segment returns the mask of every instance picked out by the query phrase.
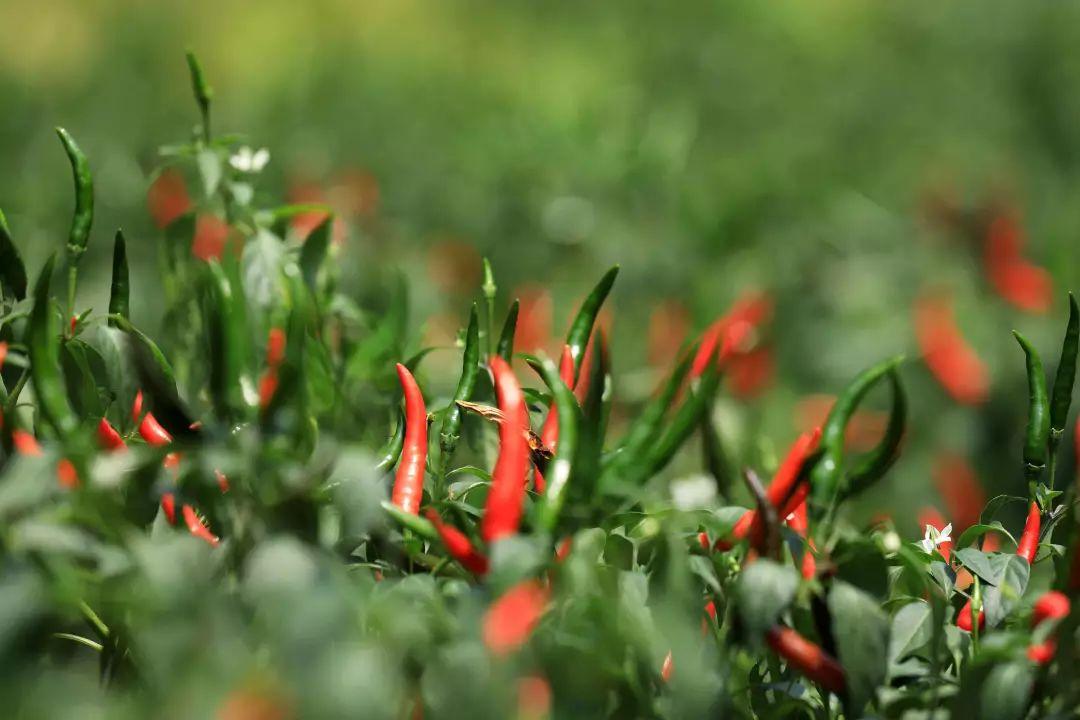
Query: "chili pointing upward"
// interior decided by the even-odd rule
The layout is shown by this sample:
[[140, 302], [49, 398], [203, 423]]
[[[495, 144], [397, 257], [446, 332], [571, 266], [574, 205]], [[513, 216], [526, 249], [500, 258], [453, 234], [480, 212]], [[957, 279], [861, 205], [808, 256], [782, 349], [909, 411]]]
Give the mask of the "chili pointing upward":
[[396, 370], [405, 395], [405, 439], [400, 463], [396, 475], [391, 498], [392, 503], [412, 515], [418, 515], [422, 495], [427, 451], [427, 418], [423, 395], [412, 373], [402, 364], [398, 362]]

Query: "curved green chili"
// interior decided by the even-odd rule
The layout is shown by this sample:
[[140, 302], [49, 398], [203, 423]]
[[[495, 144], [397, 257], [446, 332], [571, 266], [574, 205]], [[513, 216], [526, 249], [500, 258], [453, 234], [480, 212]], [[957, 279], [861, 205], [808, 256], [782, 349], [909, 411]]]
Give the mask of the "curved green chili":
[[87, 246], [94, 213], [94, 202], [93, 181], [87, 158], [71, 136], [64, 128], [57, 127], [56, 131], [63, 146], [71, 165], [74, 183], [75, 205], [67, 246], [68, 276], [68, 307], [69, 315], [73, 311], [77, 274], [77, 265]]
[[399, 410], [398, 415], [398, 421], [393, 433], [378, 453], [380, 459], [374, 468], [378, 472], [384, 472], [392, 468], [396, 465], [403, 449], [405, 422], [404, 414]]
[[457, 402], [469, 400], [475, 388], [480, 369], [479, 321], [477, 307], [473, 304], [466, 333], [461, 375], [453, 396], [445, 412], [440, 431], [440, 458], [441, 466], [444, 470], [451, 459], [459, 441], [462, 418], [461, 410]]
[[574, 360], [574, 380], [576, 384], [580, 374], [582, 359], [598, 314], [614, 283], [619, 271], [619, 266], [615, 265], [606, 272], [582, 304], [568, 332], [565, 344], [569, 346]]
[[[126, 253], [126, 242], [121, 230], [117, 230], [114, 243], [109, 308], [110, 315], [129, 317], [129, 277]], [[108, 321], [109, 326], [117, 326], [117, 321], [110, 317]]]
[[1052, 434], [1060, 437], [1067, 423], [1076, 371], [1077, 356], [1080, 345], [1080, 309], [1074, 296], [1070, 291], [1069, 296], [1070, 314], [1054, 382], [1050, 410], [1050, 425]]
[[8, 225], [2, 210], [0, 210], [0, 290], [17, 300], [26, 298], [27, 282], [25, 267], [20, 254], [12, 239]]
[[555, 410], [559, 424], [559, 438], [553, 460], [549, 464], [545, 475], [546, 489], [539, 506], [538, 513], [539, 526], [549, 532], [554, 531], [565, 499], [565, 492], [571, 476], [575, 454], [577, 452], [580, 411], [574, 394], [562, 380], [554, 363], [549, 358], [541, 358], [537, 367], [544, 381], [552, 391]]
[[516, 298], [511, 305], [502, 328], [499, 340], [497, 344], [496, 353], [508, 362], [510, 362], [514, 351], [514, 342], [520, 307], [520, 301]]
[[880, 442], [851, 473], [845, 495], [849, 496], [863, 491], [883, 476], [895, 462], [899, 455], [900, 446], [905, 432], [907, 411], [907, 399], [896, 368], [892, 367], [887, 374], [892, 392], [892, 406], [888, 423], [884, 436]]
[[186, 57], [189, 68], [194, 96], [199, 106], [202, 119], [202, 140], [208, 144], [211, 138], [210, 127], [210, 102], [213, 95], [212, 90], [206, 82], [201, 65], [192, 50], [187, 50]]
[[816, 502], [823, 507], [830, 508], [840, 490], [846, 429], [858, 406], [870, 389], [891, 372], [903, 360], [901, 356], [886, 360], [863, 371], [844, 389], [834, 404], [822, 428], [822, 436], [819, 446], [823, 452], [821, 458], [816, 464], [811, 475], [811, 491]]
[[588, 434], [595, 443], [598, 452], [602, 448], [611, 404], [611, 382], [610, 367], [605, 338], [602, 331], [598, 331], [593, 342], [593, 346], [588, 388], [582, 405], [583, 419]]
[[31, 366], [31, 376], [41, 415], [54, 429], [61, 438], [65, 438], [77, 429], [78, 422], [68, 400], [65, 384], [58, 365], [59, 348], [56, 334], [53, 330], [54, 320], [50, 304], [50, 284], [55, 262], [55, 254], [48, 259], [35, 284], [34, 291], [34, 303], [30, 318], [28, 337], [28, 347]]
[[1031, 484], [1037, 482], [1045, 466], [1047, 455], [1047, 444], [1050, 432], [1050, 408], [1042, 362], [1037, 352], [1024, 336], [1014, 330], [1013, 333], [1025, 354], [1029, 393], [1029, 408], [1023, 455], [1025, 467], [1025, 476]]
[[244, 392], [245, 387], [253, 387], [248, 377], [247, 330], [243, 297], [238, 296], [231, 278], [222, 265], [212, 260], [206, 264], [206, 292], [204, 296], [204, 316], [209, 333], [211, 398], [220, 417], [225, 418], [234, 417], [237, 412], [248, 404]]

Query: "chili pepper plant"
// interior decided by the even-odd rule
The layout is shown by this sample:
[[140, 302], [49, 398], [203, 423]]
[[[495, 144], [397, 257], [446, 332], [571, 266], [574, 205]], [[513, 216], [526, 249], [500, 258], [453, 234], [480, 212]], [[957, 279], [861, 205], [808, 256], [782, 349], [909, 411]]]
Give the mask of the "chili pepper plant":
[[[685, 344], [652, 395], [611, 422], [620, 401], [613, 358], [596, 319], [616, 286], [618, 267], [603, 275], [579, 307], [557, 359], [515, 345], [518, 304], [505, 305], [488, 262], [472, 306], [459, 308], [463, 328], [455, 348], [418, 347], [409, 320], [406, 288], [421, 277], [391, 277], [380, 298], [344, 287], [329, 208], [266, 202], [251, 152], [241, 153], [241, 137], [212, 132], [212, 93], [195, 56], [187, 57], [200, 119], [189, 140], [162, 150], [162, 169], [199, 178], [202, 203], [171, 221], [157, 241], [161, 273], [145, 297], [132, 295], [124, 233], [94, 225], [94, 161], [77, 144], [78, 128], [57, 131], [75, 180], [70, 236], [35, 273], [22, 265], [18, 229], [0, 219], [0, 406], [0, 658], [8, 717], [207, 718], [440, 717], [1074, 717], [1080, 700], [1076, 598], [1080, 583], [1075, 484], [1055, 477], [1055, 461], [1069, 425], [1080, 325], [1075, 299], [1051, 383], [1037, 348], [1017, 333], [1016, 372], [1025, 367], [1031, 398], [1015, 417], [1028, 428], [1014, 466], [1001, 468], [1016, 492], [991, 499], [979, 520], [953, 539], [949, 527], [928, 527], [925, 538], [902, 538], [889, 520], [860, 525], [848, 513], [849, 501], [875, 485], [901, 459], [908, 416], [902, 357], [885, 358], [850, 380], [822, 424], [798, 437], [777, 467], [728, 468], [712, 408], [754, 319], [737, 307]], [[110, 299], [106, 309], [80, 305], [78, 262], [89, 244], [110, 241], [114, 249]], [[889, 403], [888, 421], [874, 448], [853, 454], [844, 437], [852, 418], [871, 396]], [[673, 497], [671, 465], [698, 462], [695, 447], [705, 447], [706, 500], [688, 503]], [[192, 253], [200, 213], [216, 213], [229, 227], [221, 253], [207, 259]], [[424, 364], [431, 351], [461, 356], [459, 377], [432, 378]], [[166, 331], [153, 338], [131, 322], [135, 303], [161, 313]], [[314, 211], [325, 219], [305, 236], [289, 220]], [[1001, 510], [1026, 509], [1022, 527]]]

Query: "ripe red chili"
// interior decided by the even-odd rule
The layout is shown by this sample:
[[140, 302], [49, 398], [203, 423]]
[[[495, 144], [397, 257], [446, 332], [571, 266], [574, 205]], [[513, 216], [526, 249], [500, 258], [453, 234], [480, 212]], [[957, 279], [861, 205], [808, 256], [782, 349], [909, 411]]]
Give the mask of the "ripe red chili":
[[141, 390], [138, 390], [132, 404], [131, 415], [134, 422], [138, 422], [142, 414], [143, 406], [143, 395]]
[[499, 453], [492, 476], [492, 481], [481, 523], [481, 534], [486, 543], [490, 543], [517, 532], [520, 521], [525, 493], [525, 483], [530, 454], [525, 430], [528, 426], [527, 408], [523, 392], [509, 364], [499, 356], [495, 355], [490, 358], [489, 363], [493, 374], [498, 406], [505, 417], [499, 428]]
[[73, 463], [65, 458], [58, 460], [57, 469], [57, 475], [58, 481], [61, 487], [67, 489], [73, 489], [79, 486], [80, 483], [77, 471]]
[[426, 513], [427, 517], [436, 528], [444, 545], [451, 556], [467, 569], [477, 575], [484, 575], [488, 572], [489, 566], [488, 559], [477, 551], [467, 536], [456, 528], [444, 523], [434, 509], [429, 508]]
[[[1055, 591], [1050, 591], [1041, 596], [1036, 602], [1033, 608], [1031, 623], [1033, 629], [1044, 622], [1063, 618], [1069, 614], [1071, 605], [1069, 598], [1062, 593]], [[1053, 658], [1056, 652], [1056, 638], [1048, 637], [1043, 642], [1032, 644], [1027, 651], [1027, 657], [1038, 664], [1048, 664]]]
[[494, 655], [504, 655], [516, 649], [526, 642], [544, 611], [548, 598], [548, 591], [538, 580], [525, 580], [512, 587], [490, 606], [483, 619], [482, 632], [485, 645]]
[[8, 350], [8, 344], [5, 342], [0, 342], [0, 369], [2, 369], [5, 361]]
[[[558, 416], [553, 407], [549, 411], [541, 432], [541, 439], [546, 448], [554, 452], [557, 446], [559, 434]], [[560, 361], [559, 370], [560, 378], [569, 389], [574, 390], [574, 363], [571, 349], [569, 345], [564, 345]], [[539, 494], [545, 490], [545, 482], [542, 474], [537, 469], [534, 473], [534, 487]]]
[[403, 365], [398, 362], [396, 370], [405, 395], [405, 438], [400, 462], [396, 474], [392, 494], [392, 503], [407, 512], [415, 515], [419, 514], [427, 455], [427, 413], [422, 393], [412, 373]]
[[1029, 564], [1033, 563], [1037, 552], [1041, 521], [1041, 514], [1037, 503], [1032, 502], [1030, 506], [1025, 526], [1018, 544], [1016, 554], [1026, 559]]
[[43, 453], [42, 449], [35, 436], [25, 431], [19, 430], [14, 430], [12, 434], [12, 439], [15, 451], [19, 454], [25, 456], [41, 456]]
[[150, 445], [155, 446], [162, 446], [167, 445], [172, 442], [173, 438], [160, 424], [151, 412], [147, 412], [140, 423], [139, 428], [139, 433], [144, 440]]
[[120, 435], [104, 416], [99, 422], [97, 429], [97, 436], [100, 446], [106, 450], [115, 451], [120, 450], [127, 447]]
[[212, 546], [217, 546], [219, 543], [219, 539], [211, 533], [191, 505], [185, 504], [182, 509], [183, 516], [188, 529], [192, 535], [205, 541]]
[[811, 642], [792, 629], [778, 624], [770, 629], [767, 635], [767, 641], [770, 647], [792, 667], [830, 692], [841, 694], [846, 690], [846, 680], [843, 668], [837, 661], [823, 651], [821, 647]]
[[161, 498], [160, 505], [170, 525], [174, 525], [176, 521], [175, 512], [175, 497], [173, 493], [164, 493]]

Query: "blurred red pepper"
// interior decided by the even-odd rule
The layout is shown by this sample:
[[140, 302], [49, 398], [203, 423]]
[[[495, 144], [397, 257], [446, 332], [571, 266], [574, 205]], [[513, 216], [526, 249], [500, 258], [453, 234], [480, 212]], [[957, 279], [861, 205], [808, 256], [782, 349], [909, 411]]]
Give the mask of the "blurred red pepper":
[[183, 175], [177, 169], [166, 169], [157, 176], [151, 184], [147, 193], [147, 203], [150, 215], [158, 229], [163, 229], [192, 209], [192, 204]]
[[503, 656], [517, 649], [527, 641], [543, 613], [549, 598], [548, 590], [539, 581], [530, 579], [521, 582], [511, 588], [494, 602], [485, 613], [482, 626], [483, 641], [488, 649], [497, 656]]
[[126, 445], [120, 435], [107, 419], [102, 417], [97, 426], [97, 435], [98, 441], [102, 448], [107, 450], [114, 451], [125, 449]]
[[923, 293], [915, 302], [915, 327], [917, 340], [925, 362], [933, 375], [947, 392], [958, 402], [965, 404], [978, 404], [984, 402], [988, 396], [989, 380], [986, 367], [962, 336], [954, 321], [951, 301], [947, 295], [936, 293]]
[[946, 506], [955, 528], [958, 534], [978, 522], [986, 501], [985, 494], [972, 467], [964, 457], [956, 454], [943, 452], [935, 458], [932, 469], [933, 481]]
[[767, 641], [770, 647], [793, 668], [828, 691], [841, 695], [846, 690], [846, 678], [842, 666], [819, 646], [811, 642], [792, 629], [778, 624], [767, 632]]
[[192, 242], [192, 254], [197, 258], [204, 261], [221, 258], [225, 250], [230, 233], [230, 227], [223, 219], [215, 215], [199, 214], [196, 219], [195, 232]]
[[[1071, 606], [1069, 598], [1062, 593], [1055, 591], [1051, 591], [1044, 594], [1038, 599], [1033, 607], [1031, 622], [1032, 630], [1044, 622], [1062, 619], [1069, 614]], [[1056, 652], [1056, 638], [1049, 637], [1040, 643], [1032, 644], [1027, 651], [1028, 658], [1039, 664], [1047, 664], [1052, 660]]]
[[1015, 213], [1003, 212], [995, 217], [988, 226], [984, 251], [984, 263], [989, 281], [999, 296], [1019, 309], [1030, 313], [1046, 313], [1052, 305], [1053, 287], [1052, 279], [1047, 271], [1031, 263], [1022, 257], [1021, 252], [1026, 240], [1026, 236]]
[[439, 534], [442, 541], [450, 555], [469, 571], [481, 576], [487, 574], [489, 567], [489, 563], [487, 558], [477, 551], [467, 536], [457, 529], [444, 523], [434, 509], [429, 508], [426, 513], [427, 518], [435, 527]]

